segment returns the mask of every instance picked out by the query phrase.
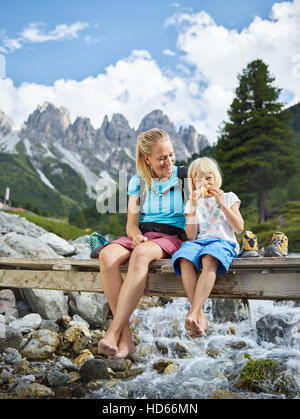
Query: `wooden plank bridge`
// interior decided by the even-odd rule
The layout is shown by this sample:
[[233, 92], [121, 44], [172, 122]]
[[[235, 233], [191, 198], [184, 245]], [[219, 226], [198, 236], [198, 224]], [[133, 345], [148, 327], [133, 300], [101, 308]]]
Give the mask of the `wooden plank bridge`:
[[[235, 298], [275, 300], [300, 300], [300, 258], [285, 257], [281, 258], [248, 258], [234, 259], [227, 274], [218, 275], [210, 297], [213, 298]], [[1, 257], [0, 262], [0, 287], [49, 289], [56, 290], [68, 290], [84, 292], [98, 292], [103, 293], [98, 261], [90, 259], [74, 259], [70, 258], [58, 259], [37, 259], [9, 258]], [[173, 273], [170, 259], [164, 259], [150, 263], [147, 285], [144, 295], [150, 295], [180, 297], [186, 296], [180, 277]], [[127, 270], [127, 265], [122, 265], [121, 270], [122, 276], [125, 277]]]

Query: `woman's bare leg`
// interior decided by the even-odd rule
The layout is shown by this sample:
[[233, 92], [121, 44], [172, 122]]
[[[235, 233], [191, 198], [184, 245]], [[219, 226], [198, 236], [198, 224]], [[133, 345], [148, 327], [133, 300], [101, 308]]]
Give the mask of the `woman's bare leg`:
[[165, 252], [155, 243], [150, 241], [142, 243], [135, 247], [131, 254], [126, 277], [122, 285], [119, 295], [114, 318], [104, 337], [99, 343], [100, 346], [109, 348], [109, 353], [112, 358], [123, 358], [128, 355], [120, 345], [120, 337], [125, 325], [128, 324], [129, 319], [144, 292], [146, 285], [148, 271], [148, 267], [151, 261], [166, 257]]
[[[120, 272], [120, 266], [127, 261], [131, 254], [131, 251], [118, 244], [110, 244], [101, 251], [99, 255], [99, 262], [101, 275], [101, 279], [105, 295], [113, 315], [115, 315], [116, 308], [119, 295], [123, 283], [123, 279]], [[133, 352], [135, 351], [135, 346], [133, 342], [129, 324], [129, 321], [123, 328], [120, 339], [122, 346], [128, 348], [128, 351]], [[109, 354], [109, 347], [107, 348], [102, 347], [98, 349], [103, 353]]]

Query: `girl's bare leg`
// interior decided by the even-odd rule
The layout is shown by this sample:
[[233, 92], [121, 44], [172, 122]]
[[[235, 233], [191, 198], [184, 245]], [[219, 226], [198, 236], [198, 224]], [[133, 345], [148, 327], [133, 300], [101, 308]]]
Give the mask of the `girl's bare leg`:
[[140, 298], [143, 294], [146, 286], [148, 267], [151, 261], [166, 257], [165, 252], [155, 243], [150, 241], [148, 242], [144, 242], [135, 247], [130, 258], [127, 274], [120, 291], [116, 308], [113, 320], [104, 337], [99, 343], [100, 346], [110, 348], [109, 352], [112, 358], [116, 359], [125, 357], [129, 354], [120, 346], [120, 337], [125, 325], [128, 324], [130, 316], [136, 307]]
[[218, 260], [210, 255], [203, 255], [202, 258], [202, 270], [197, 283], [194, 295], [194, 299], [190, 310], [188, 314], [190, 321], [194, 326], [191, 332], [190, 337], [203, 337], [207, 329], [207, 325], [206, 318], [204, 313], [203, 308], [205, 302], [209, 296], [214, 285], [216, 279], [216, 275], [218, 264]]
[[[101, 251], [99, 255], [99, 262], [101, 275], [101, 279], [105, 295], [113, 315], [115, 315], [116, 308], [119, 295], [123, 283], [123, 279], [120, 272], [120, 266], [127, 261], [131, 254], [131, 251], [118, 244], [110, 244]], [[129, 321], [124, 327], [120, 339], [120, 345], [125, 348], [131, 353], [135, 351], [135, 346], [133, 342], [129, 324]], [[109, 355], [110, 351], [110, 347], [99, 347], [99, 351]]]
[[182, 258], [180, 260], [181, 275], [184, 288], [191, 305], [191, 307], [187, 314], [185, 322], [185, 328], [193, 333], [193, 331], [197, 329], [198, 325], [196, 321], [189, 316], [192, 308], [197, 282], [198, 280], [196, 271], [195, 266], [192, 262], [186, 259]]

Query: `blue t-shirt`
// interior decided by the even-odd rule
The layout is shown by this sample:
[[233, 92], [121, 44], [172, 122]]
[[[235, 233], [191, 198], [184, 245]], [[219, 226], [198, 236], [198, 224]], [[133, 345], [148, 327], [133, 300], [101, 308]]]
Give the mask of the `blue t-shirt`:
[[[173, 166], [173, 172], [170, 178], [165, 182], [159, 182], [154, 179], [154, 186], [145, 194], [145, 198], [141, 212], [140, 223], [151, 222], [167, 224], [184, 229], [185, 227], [184, 204], [182, 196], [181, 188], [176, 188], [165, 195], [161, 196], [159, 195], [170, 189], [170, 188], [179, 184], [179, 180], [177, 174], [177, 166]], [[129, 180], [128, 191], [128, 195], [136, 197], [140, 197], [140, 186], [141, 180], [140, 175], [136, 174]]]

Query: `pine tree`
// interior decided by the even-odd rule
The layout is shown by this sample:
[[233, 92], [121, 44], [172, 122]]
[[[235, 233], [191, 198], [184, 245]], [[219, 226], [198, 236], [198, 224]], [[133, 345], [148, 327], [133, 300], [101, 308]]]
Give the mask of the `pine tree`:
[[249, 63], [238, 78], [239, 84], [235, 92], [235, 97], [228, 112], [229, 122], [224, 123], [216, 148], [216, 158], [219, 162], [224, 175], [224, 184], [246, 200], [257, 197], [259, 217], [259, 222], [263, 222], [267, 219], [266, 192], [273, 188], [297, 170], [297, 161], [295, 149], [292, 139], [293, 135], [282, 110], [283, 104], [278, 101], [281, 90], [273, 85], [274, 79], [269, 73], [268, 67], [262, 60], [258, 59]]

